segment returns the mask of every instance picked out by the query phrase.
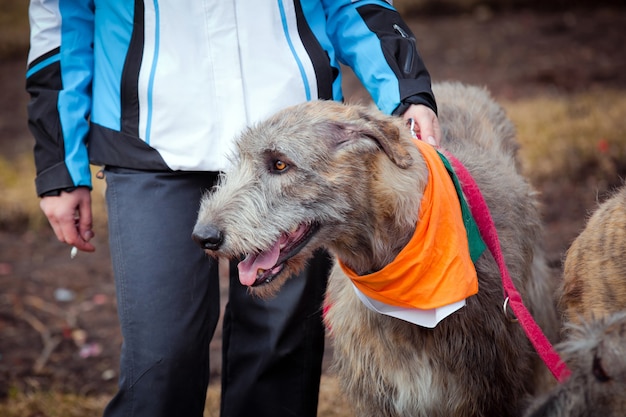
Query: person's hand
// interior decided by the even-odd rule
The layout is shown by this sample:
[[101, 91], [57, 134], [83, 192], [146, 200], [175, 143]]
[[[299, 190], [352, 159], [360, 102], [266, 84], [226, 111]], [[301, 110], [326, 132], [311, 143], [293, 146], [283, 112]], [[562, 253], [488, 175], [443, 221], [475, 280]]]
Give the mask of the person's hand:
[[403, 115], [404, 120], [412, 119], [415, 124], [415, 134], [422, 140], [434, 146], [439, 146], [441, 141], [441, 131], [437, 116], [433, 110], [426, 106], [419, 104], [417, 105], [413, 104], [407, 109]]
[[90, 190], [85, 187], [79, 187], [71, 192], [62, 191], [59, 196], [51, 196], [43, 197], [40, 202], [40, 206], [47, 218], [55, 233], [58, 240], [72, 246], [75, 246], [79, 251], [91, 252], [95, 251], [95, 247], [89, 241], [94, 237], [94, 233], [92, 229], [92, 220], [91, 199]]

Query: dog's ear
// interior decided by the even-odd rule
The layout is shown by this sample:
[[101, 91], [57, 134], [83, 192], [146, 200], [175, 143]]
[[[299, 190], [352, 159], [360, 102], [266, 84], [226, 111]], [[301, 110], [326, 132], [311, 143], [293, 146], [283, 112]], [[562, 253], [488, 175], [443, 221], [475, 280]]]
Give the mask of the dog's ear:
[[397, 125], [386, 118], [381, 118], [373, 117], [365, 111], [359, 111], [359, 117], [363, 122], [353, 124], [349, 124], [344, 127], [348, 133], [346, 138], [345, 143], [366, 137], [376, 142], [379, 147], [389, 158], [394, 164], [403, 169], [410, 167], [413, 163], [413, 159], [407, 150], [402, 144], [400, 140], [401, 133]]

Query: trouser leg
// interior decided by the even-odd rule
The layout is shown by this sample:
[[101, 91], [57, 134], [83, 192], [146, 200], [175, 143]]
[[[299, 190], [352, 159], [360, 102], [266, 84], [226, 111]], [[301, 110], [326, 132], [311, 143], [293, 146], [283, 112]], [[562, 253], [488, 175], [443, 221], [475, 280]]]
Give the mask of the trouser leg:
[[202, 252], [191, 239], [201, 194], [213, 184], [216, 175], [185, 173], [154, 173], [110, 168], [107, 172], [107, 200], [111, 253], [116, 284], [118, 311], [123, 339], [120, 369], [119, 391], [104, 411], [107, 417], [135, 416], [148, 417], [202, 417], [209, 378], [209, 344], [219, 317], [219, 287], [217, 263]]
[[321, 311], [330, 265], [329, 256], [324, 252], [318, 251], [306, 270], [297, 276], [291, 277], [275, 298], [268, 300], [261, 300], [250, 295], [245, 287], [238, 281], [236, 263], [231, 263], [229, 297], [224, 320], [221, 417], [239, 417], [316, 416], [324, 345], [324, 329], [321, 316]]

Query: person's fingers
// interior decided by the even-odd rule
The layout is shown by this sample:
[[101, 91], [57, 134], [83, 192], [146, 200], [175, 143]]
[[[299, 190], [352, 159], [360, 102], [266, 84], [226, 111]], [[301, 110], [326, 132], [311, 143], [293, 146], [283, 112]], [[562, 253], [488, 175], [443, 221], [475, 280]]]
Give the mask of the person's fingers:
[[92, 216], [90, 194], [86, 189], [80, 189], [75, 191], [77, 200], [77, 208], [75, 212], [74, 232], [72, 235], [72, 244], [80, 251], [92, 252], [95, 251], [95, 247], [89, 242], [94, 236], [92, 228]]
[[93, 252], [96, 248], [81, 235], [80, 225], [81, 221], [80, 216], [77, 211], [75, 216], [70, 219], [64, 218], [60, 225], [63, 237], [63, 242], [76, 247], [79, 251]]
[[436, 144], [435, 137], [435, 133], [432, 122], [432, 118], [425, 114], [420, 114], [419, 118], [416, 120], [421, 138], [426, 141], [432, 145]]
[[441, 129], [439, 124], [438, 119], [435, 114], [435, 116], [432, 123], [433, 129], [433, 138], [435, 143], [433, 144], [438, 147], [441, 143], [442, 136]]
[[441, 139], [441, 132], [437, 117], [435, 113], [430, 109], [426, 108], [427, 111], [420, 113], [420, 118], [417, 122], [419, 126], [420, 132], [423, 140], [430, 144], [434, 146], [439, 146]]
[[69, 217], [67, 215], [63, 215], [63, 217], [59, 219], [60, 228], [62, 233], [63, 238], [63, 242], [71, 245], [75, 245], [79, 237], [77, 225], [78, 220], [76, 214]]
[[77, 236], [75, 240], [71, 243], [70, 244], [78, 249], [78, 250], [86, 252], [94, 252], [95, 250], [95, 246], [91, 243], [85, 240], [77, 234], [75, 235]]
[[78, 229], [80, 237], [86, 242], [90, 240], [94, 237], [94, 233], [92, 227], [92, 213], [91, 208], [89, 204], [82, 203], [78, 209]]

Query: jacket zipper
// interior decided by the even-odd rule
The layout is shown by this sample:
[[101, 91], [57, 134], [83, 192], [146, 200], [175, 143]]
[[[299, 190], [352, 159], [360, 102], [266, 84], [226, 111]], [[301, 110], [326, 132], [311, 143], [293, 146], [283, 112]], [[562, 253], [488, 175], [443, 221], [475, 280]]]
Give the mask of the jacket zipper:
[[410, 44], [404, 64], [403, 71], [405, 75], [410, 75], [413, 66], [415, 50], [416, 50], [416, 42], [415, 38], [410, 36], [397, 24], [393, 24], [393, 28], [399, 35], [408, 40]]

